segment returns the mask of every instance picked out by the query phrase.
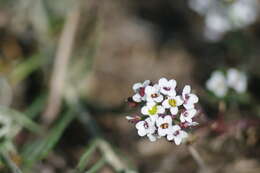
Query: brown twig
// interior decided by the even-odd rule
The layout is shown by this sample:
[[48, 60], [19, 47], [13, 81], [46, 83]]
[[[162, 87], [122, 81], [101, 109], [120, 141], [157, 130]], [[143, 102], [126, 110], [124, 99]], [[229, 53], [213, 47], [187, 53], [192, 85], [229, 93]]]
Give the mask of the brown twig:
[[71, 11], [68, 15], [62, 32], [57, 50], [56, 57], [54, 63], [52, 75], [50, 82], [50, 95], [48, 99], [48, 103], [45, 111], [43, 115], [43, 122], [47, 125], [51, 124], [56, 118], [59, 112], [62, 98], [63, 89], [64, 87], [67, 68], [72, 52], [73, 48], [74, 40], [76, 33], [80, 17], [80, 10], [79, 5], [76, 5]]

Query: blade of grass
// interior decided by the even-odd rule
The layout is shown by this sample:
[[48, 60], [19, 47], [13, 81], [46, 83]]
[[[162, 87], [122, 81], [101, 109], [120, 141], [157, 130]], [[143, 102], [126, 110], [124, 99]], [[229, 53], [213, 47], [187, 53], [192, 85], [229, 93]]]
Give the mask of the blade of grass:
[[50, 131], [48, 135], [42, 139], [40, 139], [32, 143], [33, 142], [28, 143], [22, 151], [21, 153], [23, 160], [24, 158], [25, 167], [30, 167], [36, 162], [46, 157], [51, 150], [55, 147], [62, 135], [65, 129], [70, 123], [74, 118], [74, 114], [71, 110], [67, 112]]
[[9, 116], [13, 118], [13, 120], [14, 120], [20, 125], [35, 133], [42, 133], [43, 131], [41, 127], [30, 119], [25, 115], [24, 114], [14, 110], [0, 105], [0, 114], [7, 116]]
[[106, 161], [104, 157], [102, 158], [94, 165], [87, 171], [84, 173], [95, 173], [99, 171], [99, 169], [100, 169], [105, 165]]
[[41, 95], [35, 99], [31, 105], [27, 109], [24, 113], [26, 115], [31, 119], [37, 118], [35, 117], [40, 114], [40, 113], [43, 109], [45, 105], [47, 99], [47, 95], [45, 94], [43, 94]]
[[82, 155], [76, 168], [77, 171], [82, 172], [85, 168], [87, 164], [90, 159], [90, 157], [94, 152], [97, 146], [97, 143], [95, 139], [94, 141], [92, 141], [90, 145], [87, 148], [83, 155]]
[[4, 163], [10, 170], [12, 173], [22, 173], [22, 172], [19, 167], [15, 164], [6, 152], [2, 151], [1, 152], [1, 156]]

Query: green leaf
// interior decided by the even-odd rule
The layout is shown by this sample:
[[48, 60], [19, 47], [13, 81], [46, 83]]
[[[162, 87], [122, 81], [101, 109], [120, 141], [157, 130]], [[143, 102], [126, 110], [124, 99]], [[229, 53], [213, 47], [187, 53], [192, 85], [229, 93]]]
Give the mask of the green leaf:
[[105, 158], [104, 157], [101, 159], [87, 171], [84, 173], [95, 173], [99, 171], [99, 169], [101, 169], [104, 165], [106, 162]]
[[5, 115], [3, 116], [8, 116], [12, 117], [13, 120], [18, 124], [22, 126], [35, 133], [42, 133], [43, 131], [41, 127], [30, 119], [25, 115], [24, 114], [14, 110], [0, 105], [0, 114]]
[[44, 137], [33, 142], [28, 143], [24, 148], [21, 153], [23, 159], [26, 166], [26, 167], [30, 167], [31, 166], [36, 162], [46, 157], [49, 153], [56, 145], [61, 137], [65, 129], [73, 119], [74, 117], [74, 115], [72, 111], [68, 111], [57, 123], [50, 131], [47, 136]]
[[82, 172], [85, 168], [87, 164], [90, 159], [90, 157], [94, 152], [97, 147], [97, 141], [95, 140], [93, 141], [92, 141], [90, 145], [87, 148], [81, 157], [78, 164], [76, 169], [80, 172]]

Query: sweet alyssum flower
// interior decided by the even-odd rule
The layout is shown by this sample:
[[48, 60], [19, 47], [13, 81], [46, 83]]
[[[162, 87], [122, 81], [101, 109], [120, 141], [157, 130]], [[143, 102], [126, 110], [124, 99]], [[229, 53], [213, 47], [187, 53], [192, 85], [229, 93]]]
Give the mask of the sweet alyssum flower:
[[225, 97], [230, 89], [232, 89], [236, 92], [240, 94], [245, 92], [247, 88], [247, 76], [242, 72], [236, 69], [232, 68], [231, 68], [226, 71], [226, 75], [225, 76], [224, 72], [218, 71], [214, 71], [211, 76], [206, 83], [206, 88], [213, 93], [218, 97]]
[[138, 135], [142, 137], [147, 136], [151, 141], [155, 141], [160, 138], [163, 137], [170, 141], [174, 141], [175, 144], [178, 145], [182, 142], [188, 137], [188, 133], [184, 131], [188, 128], [190, 129], [199, 123], [192, 121], [198, 112], [195, 105], [199, 100], [197, 96], [191, 92], [191, 87], [188, 85], [186, 85], [181, 93], [177, 94], [176, 88], [177, 82], [173, 79], [169, 80], [165, 78], [161, 78], [158, 82], [153, 84], [149, 81], [149, 82], [140, 83], [134, 85], [133, 89], [135, 93], [140, 95], [142, 97], [136, 96], [134, 97], [139, 99], [133, 99], [141, 108], [140, 115], [128, 116], [126, 117], [130, 122], [135, 124], [137, 131]]

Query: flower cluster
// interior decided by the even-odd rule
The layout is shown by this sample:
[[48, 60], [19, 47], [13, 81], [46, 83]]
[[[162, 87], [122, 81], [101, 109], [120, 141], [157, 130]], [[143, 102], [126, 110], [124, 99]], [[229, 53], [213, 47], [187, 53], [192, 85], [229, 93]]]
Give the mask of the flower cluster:
[[247, 88], [247, 77], [245, 74], [245, 73], [239, 71], [239, 70], [232, 68], [227, 70], [226, 74], [226, 76], [224, 72], [220, 71], [214, 71], [211, 75], [211, 76], [206, 83], [206, 86], [208, 90], [209, 90], [216, 95], [216, 96], [221, 98], [226, 96], [228, 92], [229, 89], [233, 89], [236, 92], [240, 94], [245, 92]]
[[259, 7], [259, 2], [256, 0], [234, 0], [236, 1], [224, 0], [217, 1], [215, 0], [189, 0], [189, 5], [191, 9], [192, 9], [201, 15], [205, 17], [205, 37], [210, 40], [214, 41], [218, 41], [227, 32], [233, 30], [240, 29], [249, 25], [255, 22], [258, 16], [259, 10], [258, 5]]
[[137, 83], [133, 85], [133, 89], [135, 93], [131, 98], [132, 101], [141, 105], [141, 115], [127, 116], [126, 118], [135, 124], [139, 136], [146, 136], [152, 141], [156, 141], [158, 138], [165, 137], [170, 141], [174, 141], [176, 145], [179, 145], [188, 135], [184, 129], [190, 127], [195, 126], [199, 123], [193, 121], [193, 119], [197, 113], [195, 106], [199, 99], [195, 94], [191, 93], [191, 88], [188, 84], [183, 88], [182, 93], [178, 96], [176, 89], [177, 82], [174, 79], [168, 80], [165, 78], [161, 78], [158, 82], [154, 84], [147, 80], [142, 83]]

